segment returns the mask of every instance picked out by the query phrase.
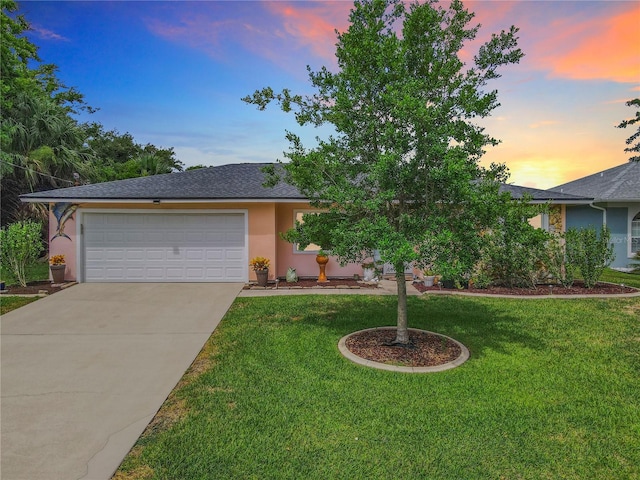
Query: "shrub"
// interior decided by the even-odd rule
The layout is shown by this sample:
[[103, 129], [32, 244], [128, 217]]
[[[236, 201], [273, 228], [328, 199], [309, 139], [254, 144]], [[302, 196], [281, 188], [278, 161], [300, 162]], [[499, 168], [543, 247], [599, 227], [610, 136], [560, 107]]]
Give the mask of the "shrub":
[[613, 247], [610, 242], [610, 230], [604, 225], [599, 236], [593, 227], [581, 229], [577, 230], [573, 228], [568, 230], [566, 234], [566, 263], [567, 265], [579, 268], [586, 288], [593, 288], [601, 276], [605, 268], [611, 264], [615, 257], [613, 253]]
[[[559, 233], [552, 236], [547, 243], [547, 269], [550, 276], [566, 288], [570, 288], [574, 283], [576, 272], [576, 266], [574, 242], [570, 242], [568, 247], [563, 242], [565, 236]], [[569, 257], [570, 261], [566, 261]]]
[[486, 272], [492, 279], [494, 283], [511, 287], [523, 287], [534, 288], [547, 274], [545, 266], [547, 262], [547, 244], [551, 235], [541, 229], [534, 227], [527, 222], [527, 218], [531, 218], [539, 207], [526, 205], [521, 202], [514, 202], [502, 215], [501, 221], [484, 236], [485, 244], [483, 251], [483, 263], [486, 267]]
[[18, 221], [0, 230], [0, 261], [3, 267], [13, 272], [16, 278], [21, 286], [26, 286], [26, 267], [31, 263], [36, 261], [43, 248], [41, 237], [40, 238], [41, 226], [40, 222], [24, 221]]

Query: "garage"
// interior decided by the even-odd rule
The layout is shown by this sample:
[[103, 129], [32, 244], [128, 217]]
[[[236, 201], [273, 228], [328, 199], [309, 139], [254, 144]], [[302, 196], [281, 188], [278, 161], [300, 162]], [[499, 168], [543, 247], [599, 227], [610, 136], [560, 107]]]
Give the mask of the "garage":
[[82, 257], [84, 281], [89, 282], [246, 282], [248, 278], [248, 257], [246, 227], [246, 214], [242, 212], [217, 213], [171, 212], [94, 212], [82, 212], [81, 225], [83, 242]]

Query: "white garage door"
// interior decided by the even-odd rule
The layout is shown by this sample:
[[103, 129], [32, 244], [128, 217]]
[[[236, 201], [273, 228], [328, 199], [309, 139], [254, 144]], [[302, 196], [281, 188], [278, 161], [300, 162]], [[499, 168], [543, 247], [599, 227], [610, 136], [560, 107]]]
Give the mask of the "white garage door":
[[85, 213], [83, 217], [85, 282], [219, 282], [226, 281], [243, 282], [248, 280], [248, 264], [245, 231], [245, 219], [242, 213], [193, 214], [189, 213]]

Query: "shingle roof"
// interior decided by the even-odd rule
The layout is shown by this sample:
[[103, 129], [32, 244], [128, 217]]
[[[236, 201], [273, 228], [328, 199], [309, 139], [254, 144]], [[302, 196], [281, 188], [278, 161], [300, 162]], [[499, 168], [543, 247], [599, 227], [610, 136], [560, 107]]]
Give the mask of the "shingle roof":
[[[269, 164], [257, 163], [244, 163], [217, 166], [182, 172], [101, 183], [30, 193], [20, 196], [25, 201], [61, 201], [76, 200], [80, 201], [123, 200], [280, 200], [302, 200], [306, 199], [295, 187], [282, 181], [272, 188], [264, 187], [265, 177], [262, 169]], [[500, 191], [508, 191], [515, 198], [522, 198], [526, 193], [536, 202], [552, 201], [562, 203], [592, 200], [592, 197], [575, 196], [569, 193], [554, 192], [507, 184], [503, 184]]]
[[576, 195], [591, 196], [597, 201], [640, 201], [640, 162], [629, 162], [622, 165], [605, 170], [558, 186], [551, 189], [552, 191]]
[[281, 182], [272, 188], [264, 187], [265, 175], [261, 169], [268, 164], [252, 163], [245, 163], [210, 167], [195, 170], [79, 186], [26, 194], [21, 196], [24, 201], [77, 200], [190, 200], [259, 199], [302, 199], [306, 198], [294, 186]]
[[513, 198], [520, 199], [527, 195], [531, 197], [532, 201], [537, 202], [545, 202], [550, 201], [556, 203], [566, 203], [591, 201], [594, 198], [590, 197], [579, 196], [566, 193], [556, 192], [551, 191], [519, 186], [510, 184], [502, 184], [500, 188], [500, 192], [509, 192]]

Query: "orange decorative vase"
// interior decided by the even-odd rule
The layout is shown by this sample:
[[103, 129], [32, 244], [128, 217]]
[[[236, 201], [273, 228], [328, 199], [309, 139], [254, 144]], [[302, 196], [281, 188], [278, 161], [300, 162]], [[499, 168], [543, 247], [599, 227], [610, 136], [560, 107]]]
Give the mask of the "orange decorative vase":
[[317, 282], [322, 283], [328, 282], [325, 271], [326, 267], [326, 263], [327, 264], [329, 260], [328, 256], [324, 255], [317, 255], [316, 258], [316, 262], [318, 263], [320, 270]]

